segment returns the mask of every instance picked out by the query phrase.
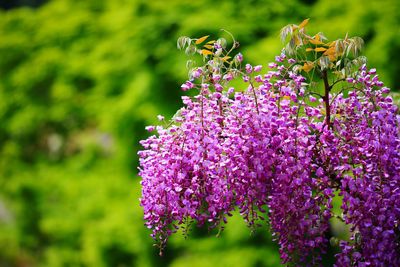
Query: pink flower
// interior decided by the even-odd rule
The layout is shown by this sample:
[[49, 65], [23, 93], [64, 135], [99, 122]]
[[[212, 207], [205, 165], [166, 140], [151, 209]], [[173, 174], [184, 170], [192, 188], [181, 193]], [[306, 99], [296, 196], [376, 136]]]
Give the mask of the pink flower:
[[223, 78], [225, 81], [229, 81], [233, 79], [233, 77], [232, 73], [228, 72], [230, 73], [225, 74], [223, 77]]
[[192, 82], [188, 81], [187, 82], [181, 85], [181, 89], [184, 91], [186, 91], [193, 88], [194, 86], [194, 84]]
[[278, 65], [275, 63], [270, 63], [269, 62], [268, 67], [272, 69], [272, 68], [276, 68]]
[[195, 78], [199, 78], [203, 72], [201, 68], [199, 68], [195, 69], [192, 73], [192, 77]]
[[240, 53], [238, 53], [235, 57], [238, 62], [241, 63], [243, 60], [243, 55]]
[[247, 73], [251, 73], [253, 71], [253, 67], [249, 64], [246, 64], [245, 67]]
[[254, 67], [254, 71], [257, 72], [261, 71], [262, 67], [262, 65], [258, 65]]
[[221, 92], [223, 90], [223, 86], [219, 84], [215, 84], [214, 86], [216, 91], [219, 92]]

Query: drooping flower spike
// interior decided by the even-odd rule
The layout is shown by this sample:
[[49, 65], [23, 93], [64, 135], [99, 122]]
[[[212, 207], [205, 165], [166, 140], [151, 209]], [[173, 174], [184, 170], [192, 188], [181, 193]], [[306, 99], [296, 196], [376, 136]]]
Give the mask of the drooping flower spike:
[[[283, 39], [289, 39], [285, 50], [268, 65], [266, 73], [262, 73], [262, 65], [243, 64], [243, 54], [230, 55], [239, 44], [234, 40], [231, 50], [226, 47], [226, 41], [222, 39], [207, 41], [208, 36], [197, 39], [183, 37], [178, 40], [178, 46], [190, 54], [197, 51], [204, 56], [206, 65], [190, 70], [190, 80], [182, 84], [182, 90], [198, 90], [194, 97], [183, 96], [183, 106], [173, 118], [169, 127], [147, 126], [148, 131], [157, 130], [156, 134], [141, 142], [144, 148], [139, 154], [142, 191], [141, 204], [144, 210], [146, 223], [162, 252], [169, 236], [182, 227], [185, 233], [192, 221], [221, 229], [236, 208], [250, 227], [258, 226], [258, 221], [268, 219], [275, 240], [279, 243], [282, 264], [319, 265], [328, 247], [329, 219], [334, 216], [350, 226], [351, 240], [340, 240], [335, 266], [400, 266], [400, 118], [397, 107], [388, 95], [389, 91], [378, 78], [375, 68], [368, 70], [362, 57], [356, 57], [362, 41], [354, 37], [329, 42], [320, 34], [309, 36], [305, 31], [306, 20], [299, 25], [289, 25], [282, 30]], [[334, 195], [342, 195], [342, 214], [334, 214], [332, 204]], [[235, 88], [232, 83], [239, 78], [246, 83], [245, 88]], [[319, 76], [325, 93], [320, 94], [314, 84]], [[300, 51], [311, 54], [306, 58], [300, 56]]]

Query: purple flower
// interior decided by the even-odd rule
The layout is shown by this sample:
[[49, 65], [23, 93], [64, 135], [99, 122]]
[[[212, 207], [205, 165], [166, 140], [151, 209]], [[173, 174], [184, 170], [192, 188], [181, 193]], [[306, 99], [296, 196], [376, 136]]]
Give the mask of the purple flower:
[[262, 65], [256, 65], [254, 68], [254, 72], [257, 72], [261, 71], [262, 67]]
[[221, 75], [217, 74], [213, 74], [212, 78], [214, 82], [216, 82], [220, 81], [221, 77]]
[[155, 130], [155, 126], [146, 126], [145, 129], [150, 132]]
[[194, 84], [192, 82], [188, 81], [187, 82], [181, 85], [181, 89], [184, 91], [186, 91], [193, 88], [194, 86]]
[[310, 103], [311, 102], [316, 102], [317, 100], [315, 97], [311, 96], [309, 96]]
[[202, 74], [203, 72], [201, 68], [199, 68], [195, 69], [192, 73], [192, 77], [196, 79], [197, 78], [199, 78]]
[[223, 88], [224, 87], [219, 84], [215, 84], [214, 86], [216, 91], [218, 92], [222, 92]]
[[226, 81], [231, 81], [233, 78], [232, 72], [231, 74], [230, 72], [226, 74], [223, 76], [223, 79]]
[[270, 63], [269, 62], [268, 67], [272, 69], [277, 67], [278, 65], [275, 63]]
[[247, 73], [252, 73], [253, 69], [253, 68], [250, 64], [246, 64], [245, 67]]
[[243, 57], [241, 53], [238, 53], [235, 57], [238, 62], [241, 63], [243, 61]]
[[[321, 254], [326, 253], [328, 241], [326, 235], [329, 230], [329, 220], [334, 214], [332, 201], [337, 193], [343, 198], [341, 208], [344, 222], [350, 226], [350, 240], [338, 242], [340, 251], [336, 256], [335, 266], [400, 266], [399, 239], [400, 203], [400, 136], [398, 108], [387, 94], [390, 90], [377, 78], [375, 69], [367, 70], [366, 65], [345, 81], [358, 90], [349, 91], [347, 95], [331, 92], [330, 100], [331, 126], [327, 127], [325, 118], [326, 110], [324, 100], [309, 96], [311, 104], [302, 97], [311, 89], [305, 77], [290, 71], [282, 64], [277, 71], [271, 71], [253, 77], [257, 84], [235, 90], [230, 83], [229, 72], [217, 70], [212, 78], [200, 85], [201, 89], [195, 97], [182, 97], [184, 106], [172, 120], [173, 124], [167, 128], [148, 126], [145, 130], [158, 132], [139, 143], [144, 147], [138, 152], [140, 164], [139, 174], [142, 178], [142, 195], [140, 202], [144, 212], [145, 225], [151, 230], [151, 235], [162, 249], [171, 235], [189, 219], [213, 229], [225, 221], [236, 208], [250, 227], [254, 227], [268, 215], [274, 239], [279, 245], [279, 250], [283, 264], [289, 263], [300, 266], [321, 266]], [[181, 86], [185, 91], [195, 87], [195, 83], [189, 81]], [[244, 67], [247, 73], [262, 70], [248, 64]], [[250, 82], [250, 77], [240, 70], [244, 82]], [[275, 60], [282, 63], [287, 56], [281, 54]], [[222, 77], [224, 86], [218, 83]], [[221, 93], [226, 85], [227, 93]]]

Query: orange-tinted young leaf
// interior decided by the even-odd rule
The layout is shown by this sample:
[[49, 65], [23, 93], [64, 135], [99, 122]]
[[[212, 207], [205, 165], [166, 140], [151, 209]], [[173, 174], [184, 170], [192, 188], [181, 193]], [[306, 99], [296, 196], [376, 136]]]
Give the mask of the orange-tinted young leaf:
[[315, 51], [318, 52], [323, 52], [327, 50], [326, 48], [322, 47], [319, 47], [315, 48]]
[[323, 55], [328, 56], [330, 61], [335, 61], [337, 57], [336, 51], [335, 47], [330, 47], [330, 48], [326, 50], [323, 54]]
[[209, 41], [205, 44], [213, 44], [217, 41], [214, 40], [210, 40], [212, 41]]
[[301, 39], [299, 36], [295, 35], [293, 37], [295, 44], [296, 46], [297, 44], [297, 46], [302, 44]]
[[306, 48], [306, 52], [314, 51], [314, 49], [312, 48]]
[[308, 18], [304, 20], [300, 23], [299, 28], [303, 28], [308, 24], [309, 20], [309, 18]]
[[319, 40], [315, 39], [309, 39], [309, 41], [311, 44], [318, 45], [323, 45], [324, 43]]
[[202, 47], [209, 49], [213, 49], [213, 46], [211, 45], [207, 45], [207, 44]]
[[200, 44], [206, 40], [209, 36], [209, 35], [205, 36], [204, 36], [196, 40], [195, 44]]
[[333, 41], [327, 44], [329, 47], [332, 47], [336, 45], [336, 41]]
[[331, 47], [325, 51], [323, 55], [329, 55], [327, 56], [331, 55], [335, 55], [336, 54], [336, 50], [335, 47]]
[[321, 45], [325, 44], [321, 41], [321, 38], [319, 34], [316, 34], [314, 37], [310, 38], [309, 37], [309, 42], [315, 45]]
[[334, 61], [338, 58], [337, 57], [334, 53], [334, 55], [330, 55], [328, 56], [330, 61]]
[[221, 59], [226, 62], [228, 60], [232, 57], [229, 56], [226, 56], [222, 58]]
[[205, 49], [202, 49], [201, 52], [202, 55], [213, 55], [213, 52], [210, 51]]
[[314, 63], [312, 62], [307, 62], [303, 65], [302, 69], [307, 72], [307, 73], [313, 69], [314, 65]]

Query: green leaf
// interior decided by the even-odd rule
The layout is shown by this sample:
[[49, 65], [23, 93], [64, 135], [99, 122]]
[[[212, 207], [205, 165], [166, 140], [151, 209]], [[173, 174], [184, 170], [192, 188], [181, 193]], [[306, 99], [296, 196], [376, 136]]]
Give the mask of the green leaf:
[[217, 43], [221, 45], [222, 48], [226, 48], [227, 42], [225, 38], [219, 38], [217, 41]]
[[185, 39], [186, 37], [184, 36], [182, 36], [178, 38], [177, 43], [177, 47], [179, 50], [183, 49], [185, 43]]
[[186, 63], [186, 68], [189, 69], [193, 67], [194, 63], [194, 61], [192, 60], [188, 60]]
[[328, 68], [330, 63], [329, 57], [323, 56], [319, 59], [319, 62], [318, 62], [322, 70], [324, 70]]
[[185, 53], [188, 55], [194, 55], [196, 52], [196, 47], [194, 45], [190, 45], [186, 48]]

